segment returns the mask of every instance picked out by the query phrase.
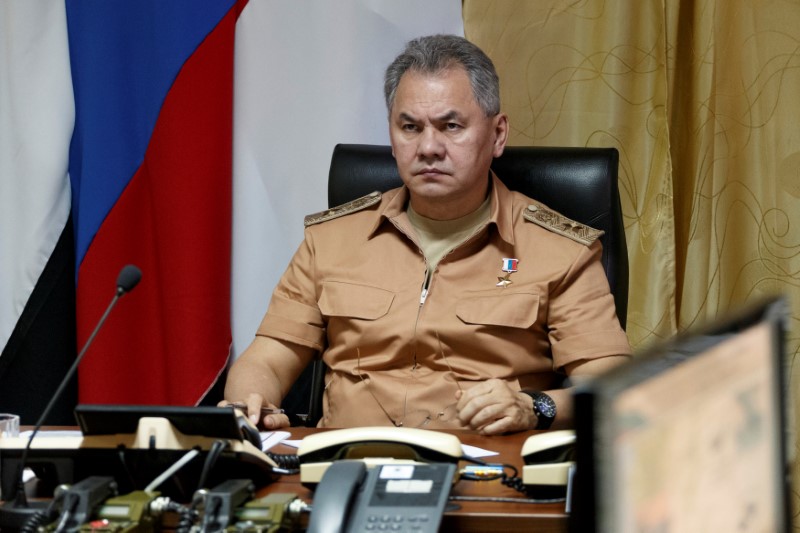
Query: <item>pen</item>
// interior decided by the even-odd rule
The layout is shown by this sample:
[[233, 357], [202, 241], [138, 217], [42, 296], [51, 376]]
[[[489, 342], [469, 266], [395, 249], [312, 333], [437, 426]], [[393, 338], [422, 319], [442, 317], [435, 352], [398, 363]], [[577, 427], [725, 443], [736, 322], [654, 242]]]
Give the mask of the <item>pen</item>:
[[[285, 411], [281, 408], [271, 408], [261, 406], [261, 416], [272, 414], [283, 414]], [[227, 405], [243, 411], [246, 413], [248, 412], [247, 405], [243, 403], [239, 402], [234, 402]]]

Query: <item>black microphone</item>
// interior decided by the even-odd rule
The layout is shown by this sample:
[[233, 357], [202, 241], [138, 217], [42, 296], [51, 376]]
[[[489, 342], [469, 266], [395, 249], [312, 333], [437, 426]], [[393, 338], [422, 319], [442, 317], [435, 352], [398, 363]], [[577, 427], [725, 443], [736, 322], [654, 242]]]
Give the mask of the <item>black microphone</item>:
[[126, 293], [131, 291], [139, 282], [141, 278], [141, 270], [134, 265], [126, 265], [120, 272], [117, 279], [117, 295], [121, 296]]
[[36, 424], [22, 453], [16, 478], [17, 482], [16, 498], [10, 510], [8, 504], [3, 507], [3, 513], [13, 512], [28, 515], [35, 511], [28, 506], [24, 485], [23, 474], [27, 457], [33, 441], [47, 417], [75, 372], [79, 364], [120, 297], [129, 292], [137, 285], [141, 278], [141, 270], [134, 265], [127, 265], [121, 269], [117, 278], [115, 294], [93, 331], [64, 377]]

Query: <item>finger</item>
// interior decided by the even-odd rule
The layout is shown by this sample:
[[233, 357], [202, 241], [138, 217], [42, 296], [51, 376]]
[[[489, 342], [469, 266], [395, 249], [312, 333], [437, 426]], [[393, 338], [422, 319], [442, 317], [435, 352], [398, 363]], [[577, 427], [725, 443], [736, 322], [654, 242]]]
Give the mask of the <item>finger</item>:
[[483, 396], [491, 394], [492, 388], [489, 382], [482, 382], [464, 391], [459, 391], [456, 393], [458, 398], [457, 401], [456, 406], [459, 411], [466, 408], [470, 403], [477, 400]]
[[263, 424], [266, 429], [275, 429], [283, 427], [289, 427], [290, 425], [289, 419], [287, 415], [283, 414], [271, 414], [265, 416], [263, 420]]
[[479, 432], [484, 435], [500, 435], [517, 430], [510, 417], [503, 417], [492, 422], [483, 427], [479, 428]]
[[505, 381], [495, 378], [490, 379], [479, 383], [463, 392], [458, 397], [458, 407], [463, 408], [471, 401], [480, 397], [488, 395], [493, 396], [506, 393], [510, 393], [513, 391]]
[[[459, 413], [459, 417], [462, 422], [466, 424], [476, 417], [479, 412], [491, 405], [497, 404], [499, 407], [495, 412], [509, 407], [513, 402], [513, 392], [507, 384], [501, 380], [493, 379], [482, 383], [466, 392], [456, 404]], [[476, 424], [470, 423], [471, 427]]]
[[459, 412], [462, 423], [474, 429], [479, 430], [502, 419], [507, 419], [506, 430], [510, 427], [518, 427], [522, 429], [528, 426], [522, 421], [526, 420], [525, 413], [513, 392], [503, 387], [491, 394], [486, 394], [474, 399]]
[[490, 416], [499, 411], [499, 409], [491, 410], [492, 406], [497, 406], [497, 401], [491, 394], [484, 394], [471, 399], [460, 409], [458, 409], [458, 415], [461, 422], [473, 429], [477, 429], [481, 426], [486, 424], [490, 420]]
[[259, 421], [262, 406], [264, 402], [263, 398], [260, 394], [252, 393], [248, 395], [246, 400], [247, 410], [247, 414], [250, 421], [255, 425], [257, 425]]
[[469, 422], [469, 426], [473, 429], [480, 430], [486, 426], [496, 422], [496, 421], [514, 415], [501, 405], [497, 404], [491, 404], [476, 412]]

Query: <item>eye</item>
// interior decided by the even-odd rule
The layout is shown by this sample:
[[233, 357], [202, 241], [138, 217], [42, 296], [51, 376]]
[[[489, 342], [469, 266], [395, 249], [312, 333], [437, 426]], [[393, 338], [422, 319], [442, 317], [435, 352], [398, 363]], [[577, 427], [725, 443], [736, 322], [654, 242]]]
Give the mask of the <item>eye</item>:
[[401, 129], [404, 131], [409, 132], [414, 132], [418, 131], [418, 127], [414, 124], [410, 123], [406, 123], [401, 125]]
[[455, 131], [461, 129], [461, 125], [457, 123], [453, 122], [450, 122], [446, 123], [445, 128], [449, 131]]

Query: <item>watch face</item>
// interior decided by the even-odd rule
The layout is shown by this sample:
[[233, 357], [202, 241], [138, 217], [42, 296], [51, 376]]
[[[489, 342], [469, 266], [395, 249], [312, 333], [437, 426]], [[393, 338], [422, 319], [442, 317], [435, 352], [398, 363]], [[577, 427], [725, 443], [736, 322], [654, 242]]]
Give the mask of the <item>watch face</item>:
[[537, 394], [534, 403], [535, 407], [538, 412], [538, 416], [548, 418], [555, 418], [556, 414], [556, 406], [554, 400], [549, 396], [545, 394]]

